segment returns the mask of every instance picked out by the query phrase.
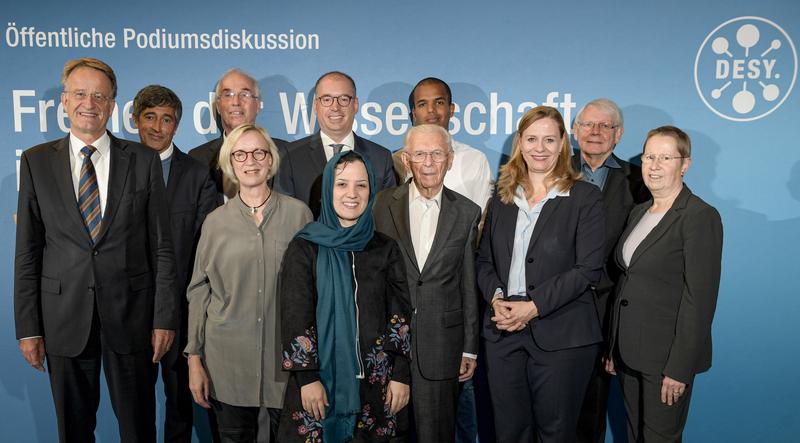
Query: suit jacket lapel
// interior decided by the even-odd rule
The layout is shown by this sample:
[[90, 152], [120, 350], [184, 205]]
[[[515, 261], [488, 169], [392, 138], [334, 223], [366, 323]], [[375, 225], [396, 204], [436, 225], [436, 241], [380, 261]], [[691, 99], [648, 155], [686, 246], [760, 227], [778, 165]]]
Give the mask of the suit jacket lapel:
[[[636, 261], [641, 257], [643, 253], [657, 242], [682, 215], [682, 210], [685, 206], [689, 196], [691, 193], [685, 185], [671, 207], [665, 214], [659, 222], [637, 247], [632, 256], [630, 262], [630, 266], [633, 266]], [[642, 210], [642, 215], [645, 213]]]
[[536, 222], [527, 251], [528, 255], [532, 251], [533, 247], [543, 231], [546, 228], [548, 219], [555, 213], [558, 207], [565, 197], [556, 197], [546, 202], [545, 202], [543, 207]]
[[455, 198], [448, 189], [443, 188], [442, 192], [441, 205], [437, 222], [437, 227], [432, 245], [422, 271], [429, 268], [436, 263], [436, 258], [442, 251], [444, 245], [450, 236], [452, 230], [449, 224], [457, 220], [455, 204]]
[[308, 145], [310, 158], [313, 164], [317, 166], [317, 170], [318, 174], [322, 174], [327, 160], [325, 153], [324, 147], [322, 143], [320, 132], [316, 132], [316, 133], [312, 135]]
[[184, 154], [175, 147], [173, 151], [172, 157], [170, 165], [170, 170], [166, 188], [167, 192], [167, 199], [171, 207], [172, 205], [172, 199], [176, 192], [180, 178], [184, 171], [185, 161]]
[[[498, 202], [498, 213], [496, 216], [498, 221], [506, 221], [506, 223], [498, 224], [498, 230], [497, 234], [501, 235], [506, 246], [506, 257], [509, 257], [509, 264], [513, 253], [514, 239], [518, 213], [520, 209], [514, 204], [505, 204], [501, 202]], [[507, 268], [506, 273], [510, 272]], [[507, 281], [507, 274], [505, 281]]]
[[52, 172], [67, 216], [72, 220], [85, 237], [87, 241], [92, 242], [89, 234], [83, 222], [83, 219], [78, 206], [72, 176], [70, 161], [71, 152], [70, 148], [69, 135], [56, 143], [53, 147], [56, 154], [50, 157]]
[[639, 222], [649, 206], [647, 205], [641, 205], [633, 208], [630, 215], [625, 228], [617, 244], [618, 245], [616, 250], [615, 257], [618, 265], [623, 269], [627, 269], [628, 267], [624, 262], [622, 254], [622, 250], [625, 242], [633, 229]]
[[408, 201], [408, 187], [412, 185], [409, 183], [398, 187], [394, 190], [392, 195], [393, 199], [389, 207], [391, 216], [395, 229], [399, 236], [398, 242], [411, 263], [413, 264], [417, 274], [421, 273], [417, 262], [410, 231]]
[[121, 144], [119, 139], [109, 134], [111, 139], [110, 148], [110, 167], [108, 181], [107, 199], [106, 208], [102, 220], [100, 233], [98, 234], [97, 243], [100, 243], [111, 225], [120, 203], [128, 176], [130, 161], [130, 154], [127, 150], [125, 145]]

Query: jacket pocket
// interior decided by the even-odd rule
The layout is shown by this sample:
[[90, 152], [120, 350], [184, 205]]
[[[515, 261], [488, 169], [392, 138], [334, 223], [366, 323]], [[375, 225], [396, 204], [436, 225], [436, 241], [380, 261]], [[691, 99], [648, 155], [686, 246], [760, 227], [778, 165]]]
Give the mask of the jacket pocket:
[[42, 276], [40, 286], [41, 284], [41, 291], [46, 292], [52, 294], [61, 294], [61, 285], [60, 280], [50, 278]]
[[129, 283], [131, 291], [137, 291], [148, 288], [153, 286], [152, 273], [150, 272], [146, 272], [129, 278]]
[[457, 310], [447, 311], [442, 313], [443, 328], [448, 328], [458, 326], [463, 324], [463, 310], [459, 309]]

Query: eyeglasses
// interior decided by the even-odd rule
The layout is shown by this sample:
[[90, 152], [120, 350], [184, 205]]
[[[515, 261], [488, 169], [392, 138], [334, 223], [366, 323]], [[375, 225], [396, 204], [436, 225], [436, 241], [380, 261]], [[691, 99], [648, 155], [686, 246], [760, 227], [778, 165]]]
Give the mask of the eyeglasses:
[[220, 98], [222, 100], [228, 101], [233, 100], [234, 96], [238, 96], [241, 101], [247, 101], [256, 100], [260, 98], [260, 97], [256, 95], [249, 91], [245, 90], [238, 92], [238, 93], [230, 90], [226, 90], [221, 93]]
[[111, 97], [98, 92], [90, 93], [82, 90], [72, 91], [64, 90], [63, 93], [70, 94], [75, 100], [79, 101], [83, 101], [88, 97], [93, 101], [97, 103], [103, 104], [112, 99]]
[[420, 151], [412, 153], [406, 153], [409, 157], [410, 161], [414, 163], [421, 163], [425, 161], [428, 156], [430, 156], [432, 161], [436, 163], [442, 163], [447, 159], [449, 152], [438, 150], [430, 152], [424, 152]]
[[576, 121], [576, 125], [580, 128], [584, 130], [592, 130], [596, 125], [599, 130], [606, 132], [613, 130], [619, 127], [619, 125], [614, 125], [609, 123], [603, 122], [581, 121]]
[[349, 105], [353, 99], [353, 97], [348, 95], [333, 96], [327, 95], [322, 96], [317, 98], [323, 107], [329, 107], [333, 104], [334, 100], [337, 101], [340, 106], [345, 107]]
[[642, 154], [640, 158], [642, 163], [650, 163], [656, 161], [663, 162], [678, 159], [688, 158], [690, 157], [679, 156], [681, 155], [653, 154]]
[[232, 152], [231, 157], [236, 161], [241, 163], [246, 161], [249, 154], [256, 161], [260, 161], [264, 160], [269, 153], [267, 150], [261, 149], [256, 149], [249, 152], [248, 151], [238, 150]]

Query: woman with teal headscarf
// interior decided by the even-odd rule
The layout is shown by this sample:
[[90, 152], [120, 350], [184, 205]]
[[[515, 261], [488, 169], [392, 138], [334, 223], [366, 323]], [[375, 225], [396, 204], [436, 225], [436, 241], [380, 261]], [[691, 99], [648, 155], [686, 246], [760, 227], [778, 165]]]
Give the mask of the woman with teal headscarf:
[[323, 172], [321, 214], [319, 220], [306, 225], [289, 245], [284, 257], [279, 286], [281, 308], [283, 369], [290, 372], [279, 432], [281, 442], [301, 441], [306, 442], [388, 441], [403, 437], [406, 431], [410, 376], [409, 372], [411, 308], [400, 251], [394, 240], [374, 231], [372, 207], [376, 191], [374, 177], [368, 160], [351, 151], [335, 155], [327, 164]]

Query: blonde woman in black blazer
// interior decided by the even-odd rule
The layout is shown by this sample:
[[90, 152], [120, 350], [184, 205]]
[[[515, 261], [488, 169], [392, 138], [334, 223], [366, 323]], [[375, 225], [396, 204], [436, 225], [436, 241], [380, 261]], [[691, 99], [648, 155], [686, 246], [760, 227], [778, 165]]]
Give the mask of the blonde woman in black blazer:
[[681, 441], [695, 374], [708, 370], [711, 365], [711, 326], [716, 304], [720, 278], [722, 239], [722, 225], [718, 211], [690, 192], [682, 180], [691, 163], [691, 145], [688, 135], [671, 125], [649, 131], [642, 156], [642, 173], [645, 184], [653, 195], [653, 199], [634, 208], [629, 216], [628, 225], [617, 247], [616, 258], [624, 272], [620, 282], [613, 310], [611, 352], [612, 358], [607, 361], [607, 370], [620, 376], [628, 419], [629, 442], [670, 442]]
[[520, 121], [511, 158], [501, 171], [496, 194], [489, 202], [477, 262], [477, 280], [482, 295], [491, 308], [484, 317], [482, 329], [486, 350], [487, 372], [493, 407], [497, 442], [575, 442], [579, 410], [603, 340], [592, 290], [602, 275], [605, 231], [602, 195], [597, 186], [581, 181], [571, 166], [569, 139], [561, 116], [555, 108], [542, 106], [529, 110]]

